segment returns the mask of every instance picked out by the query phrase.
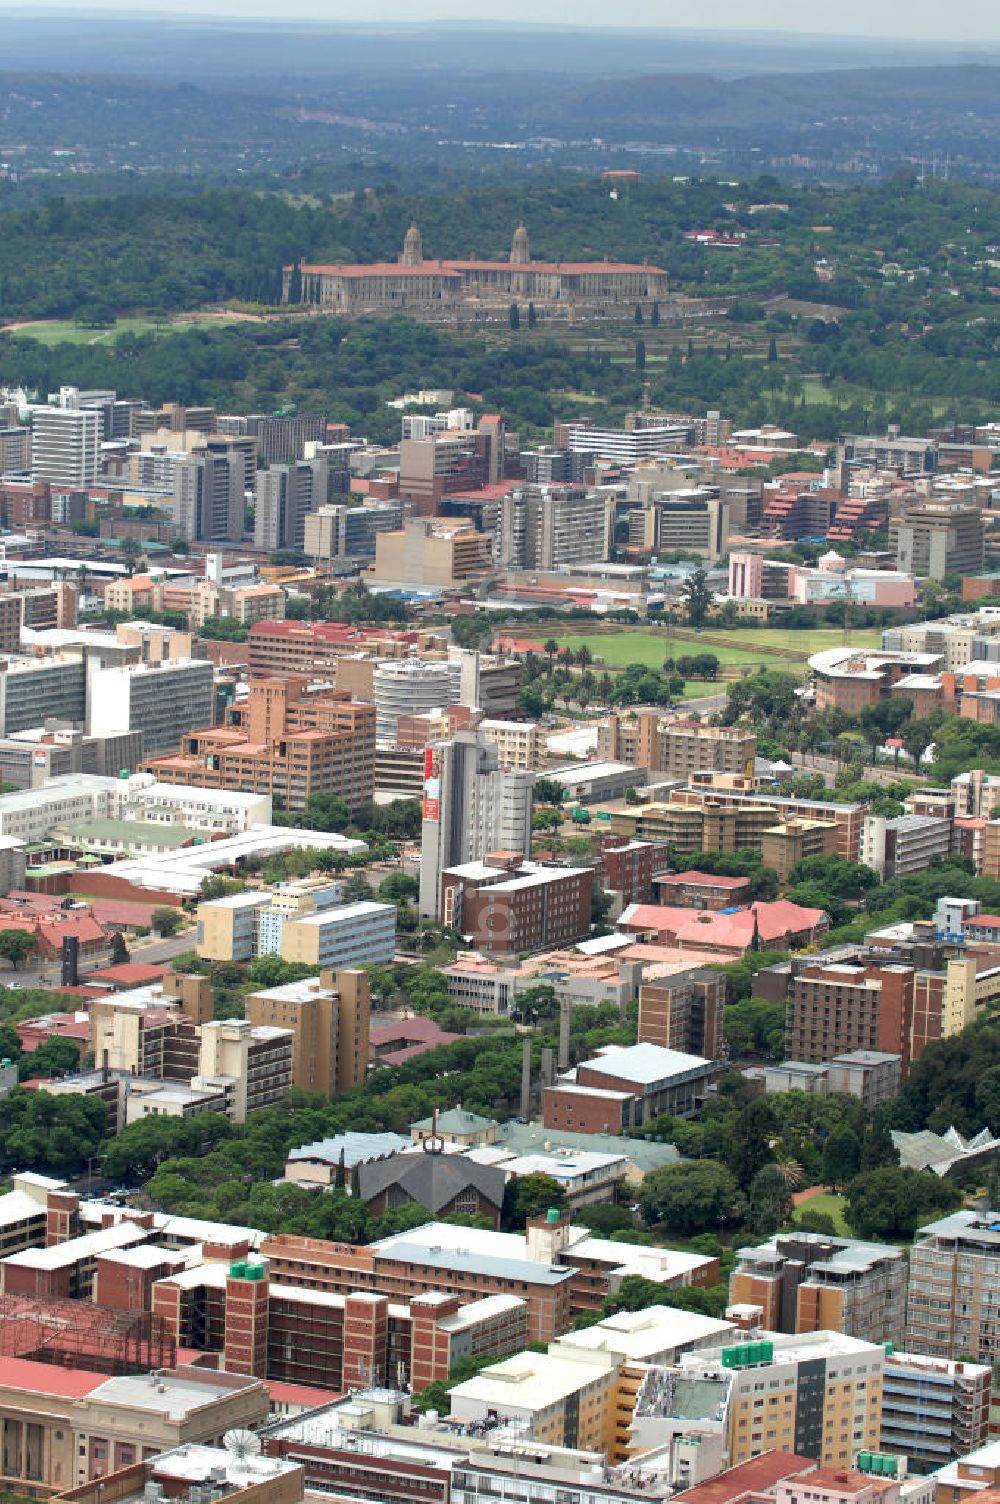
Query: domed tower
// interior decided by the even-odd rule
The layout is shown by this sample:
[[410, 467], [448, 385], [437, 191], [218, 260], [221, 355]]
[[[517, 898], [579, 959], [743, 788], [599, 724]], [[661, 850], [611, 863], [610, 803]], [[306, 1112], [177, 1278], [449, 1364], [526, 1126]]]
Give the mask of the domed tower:
[[530, 250], [528, 233], [525, 226], [522, 222], [516, 228], [513, 237], [510, 255], [510, 263], [521, 264], [528, 263], [530, 259]]
[[421, 233], [417, 225], [412, 223], [406, 233], [401, 258], [401, 264], [408, 266], [419, 266], [423, 261]]

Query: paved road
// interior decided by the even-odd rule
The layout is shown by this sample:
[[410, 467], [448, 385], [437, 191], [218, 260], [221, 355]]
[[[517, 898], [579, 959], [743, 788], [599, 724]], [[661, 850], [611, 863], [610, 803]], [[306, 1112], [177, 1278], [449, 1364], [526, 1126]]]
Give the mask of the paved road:
[[[156, 937], [129, 946], [132, 961], [155, 965], [168, 963], [178, 955], [194, 948], [196, 931], [193, 927], [179, 934], [165, 939]], [[6, 967], [0, 971], [0, 985], [15, 985], [20, 988], [44, 987], [49, 988], [61, 986], [61, 968], [59, 962], [49, 962], [41, 965], [27, 966], [15, 971]], [[87, 973], [81, 968], [81, 980], [85, 982]]]
[[195, 948], [197, 930], [191, 927], [177, 935], [164, 939], [154, 938], [130, 946], [130, 954], [133, 961], [145, 964], [158, 964], [172, 960], [178, 955]]

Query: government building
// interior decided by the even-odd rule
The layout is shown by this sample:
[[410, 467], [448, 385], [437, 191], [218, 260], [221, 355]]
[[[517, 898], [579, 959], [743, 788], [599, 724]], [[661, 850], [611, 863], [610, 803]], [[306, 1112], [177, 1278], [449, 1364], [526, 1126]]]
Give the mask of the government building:
[[584, 262], [550, 262], [531, 259], [527, 229], [520, 224], [514, 232], [509, 261], [424, 259], [419, 227], [410, 225], [399, 261], [365, 264], [300, 264], [283, 267], [283, 302], [308, 304], [338, 312], [356, 312], [445, 308], [481, 303], [505, 304], [519, 298], [544, 308], [581, 307], [597, 313], [616, 306], [667, 297], [668, 273], [655, 266], [604, 261]]

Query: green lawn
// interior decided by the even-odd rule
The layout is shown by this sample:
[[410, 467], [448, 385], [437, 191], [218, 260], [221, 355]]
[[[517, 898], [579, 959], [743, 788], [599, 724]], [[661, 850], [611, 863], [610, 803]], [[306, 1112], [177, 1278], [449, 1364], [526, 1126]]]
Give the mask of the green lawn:
[[[758, 627], [748, 626], [725, 629], [725, 636], [736, 642], [765, 647], [786, 648], [812, 653], [831, 647], [841, 646], [843, 642], [843, 629], [836, 627], [822, 627], [803, 629], [785, 628], [762, 625]], [[857, 647], [875, 647], [881, 644], [881, 632], [877, 629], [856, 629], [851, 632], [851, 645]], [[709, 627], [705, 630], [713, 635], [720, 630]], [[704, 651], [719, 651], [709, 644]]]
[[799, 1214], [805, 1209], [830, 1216], [834, 1223], [838, 1236], [851, 1237], [852, 1233], [844, 1218], [845, 1197], [831, 1192], [817, 1192], [814, 1196], [810, 1196], [796, 1206], [792, 1220], [796, 1222]]
[[29, 339], [46, 346], [55, 346], [60, 344], [95, 345], [111, 343], [125, 333], [163, 335], [201, 328], [211, 328], [227, 321], [223, 318], [182, 318], [169, 316], [158, 320], [147, 318], [120, 318], [113, 326], [106, 328], [92, 328], [81, 325], [72, 320], [49, 320], [26, 323], [20, 329], [10, 327], [7, 331], [19, 338]]
[[[708, 636], [725, 635], [728, 645], [675, 635], [671, 639], [674, 658], [700, 653], [713, 653], [723, 664], [750, 663], [760, 667], [778, 663], [792, 673], [802, 668], [796, 662], [782, 657], [781, 650], [792, 648], [809, 654], [843, 642], [842, 630], [832, 627], [801, 630], [764, 627], [744, 627], [727, 630], [707, 628]], [[659, 669], [667, 655], [668, 638], [664, 627], [623, 628], [609, 633], [551, 632], [552, 638], [575, 652], [585, 645], [592, 654], [599, 670], [601, 660], [609, 666], [622, 667], [635, 663]], [[852, 644], [856, 646], [876, 646], [881, 641], [878, 630], [852, 632]], [[756, 647], [763, 651], [747, 650]]]

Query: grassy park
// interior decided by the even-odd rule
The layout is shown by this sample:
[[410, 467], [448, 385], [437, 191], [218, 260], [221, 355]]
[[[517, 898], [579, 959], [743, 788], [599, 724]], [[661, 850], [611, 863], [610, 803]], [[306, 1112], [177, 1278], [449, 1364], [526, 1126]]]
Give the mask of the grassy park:
[[797, 1221], [799, 1214], [806, 1210], [827, 1215], [832, 1219], [838, 1236], [851, 1237], [852, 1233], [844, 1217], [845, 1197], [828, 1191], [818, 1190], [814, 1195], [804, 1195], [802, 1200], [798, 1201], [793, 1216], [793, 1222]]
[[50, 347], [67, 344], [84, 346], [110, 344], [125, 334], [140, 335], [153, 334], [159, 336], [203, 328], [212, 328], [229, 321], [230, 316], [223, 313], [215, 316], [167, 315], [161, 318], [143, 317], [121, 317], [108, 327], [96, 327], [69, 320], [41, 320], [6, 326], [0, 330]]
[[[583, 633], [559, 631], [547, 635], [575, 652], [585, 645], [593, 656], [596, 667], [621, 668], [634, 663], [659, 669], [668, 653], [668, 641], [674, 657], [702, 653], [713, 653], [722, 664], [750, 664], [758, 667], [779, 666], [789, 672], [802, 672], [803, 660], [784, 657], [787, 651], [809, 653], [840, 645], [843, 640], [842, 631], [835, 627], [819, 627], [800, 630], [766, 626], [745, 626], [728, 629], [709, 627], [703, 637], [672, 635], [669, 639], [665, 627], [652, 625]], [[877, 646], [881, 638], [877, 629], [852, 632], [851, 643], [855, 646]], [[695, 693], [710, 692], [699, 686]]]

